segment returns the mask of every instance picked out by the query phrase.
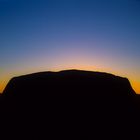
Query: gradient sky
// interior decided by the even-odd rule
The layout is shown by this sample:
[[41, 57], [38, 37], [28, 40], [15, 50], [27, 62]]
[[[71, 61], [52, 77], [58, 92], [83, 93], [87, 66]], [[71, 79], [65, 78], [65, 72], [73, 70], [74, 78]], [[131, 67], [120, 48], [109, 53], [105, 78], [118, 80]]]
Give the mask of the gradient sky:
[[140, 0], [0, 0], [0, 91], [1, 93], [10, 78], [20, 75], [34, 72], [51, 70], [55, 71], [65, 69], [72, 69], [70, 68], [98, 71], [103, 71], [115, 74], [129, 78], [133, 87], [137, 93], [140, 93]]

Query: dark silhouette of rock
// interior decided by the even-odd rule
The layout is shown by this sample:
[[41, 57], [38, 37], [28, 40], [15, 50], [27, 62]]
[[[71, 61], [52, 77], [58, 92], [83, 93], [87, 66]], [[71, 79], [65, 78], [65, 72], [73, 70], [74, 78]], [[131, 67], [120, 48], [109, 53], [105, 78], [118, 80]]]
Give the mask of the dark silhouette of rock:
[[125, 96], [134, 95], [135, 93], [132, 88], [128, 80], [128, 79], [112, 75], [112, 74], [103, 73], [97, 72], [82, 71], [74, 70], [66, 70], [68, 71], [52, 72], [45, 72], [32, 74], [18, 77], [12, 78], [5, 89], [3, 93], [6, 96], [24, 96], [25, 94], [29, 96], [36, 96], [36, 94], [40, 96], [45, 96], [49, 95], [51, 96], [55, 95], [59, 96], [61, 95], [70, 96], [72, 95], [77, 96], [81, 95], [86, 96], [90, 95], [91, 96], [95, 96], [99, 94], [107, 96], [108, 95], [114, 95], [112, 96], [118, 95]]
[[[44, 72], [32, 74], [16, 77], [11, 79], [4, 91], [2, 95], [1, 107], [4, 118], [3, 120], [6, 120], [10, 126], [15, 126], [18, 128], [25, 127], [27, 131], [26, 136], [29, 132], [31, 138], [39, 136], [48, 137], [50, 134], [52, 138], [79, 139], [77, 138], [84, 137], [89, 140], [88, 136], [93, 138], [98, 137], [98, 139], [103, 138], [113, 139], [114, 136], [119, 139], [123, 134], [124, 138], [127, 136], [131, 137], [132, 131], [135, 127], [139, 125], [140, 110], [139, 97], [132, 88], [128, 79], [106, 73], [85, 71], [73, 70], [66, 70], [68, 71], [52, 72]], [[23, 134], [16, 128], [16, 132]]]

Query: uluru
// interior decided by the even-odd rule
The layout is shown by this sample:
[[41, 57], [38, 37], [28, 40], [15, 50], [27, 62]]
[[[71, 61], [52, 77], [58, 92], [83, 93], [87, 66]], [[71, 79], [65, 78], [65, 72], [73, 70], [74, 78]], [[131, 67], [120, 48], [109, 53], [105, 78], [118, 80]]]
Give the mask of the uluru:
[[[4, 91], [1, 97], [0, 104], [4, 125], [6, 124], [20, 128], [26, 127], [26, 133], [28, 129], [31, 138], [36, 137], [47, 137], [51, 135], [54, 138], [61, 137], [65, 137], [69, 138], [81, 136], [87, 137], [88, 136], [94, 138], [97, 136], [100, 138], [104, 137], [100, 133], [106, 134], [107, 136], [116, 135], [116, 131], [120, 136], [123, 130], [124, 137], [126, 132], [131, 134], [130, 127], [133, 128], [137, 126], [139, 121], [140, 111], [139, 96], [134, 92], [128, 79], [123, 77], [116, 76], [112, 74], [101, 72], [97, 72], [77, 70], [64, 70], [66, 71], [54, 72], [42, 72], [30, 74], [12, 78], [9, 82]], [[23, 134], [17, 128], [16, 132]], [[24, 132], [24, 136], [28, 135]], [[109, 131], [112, 135], [108, 134]]]

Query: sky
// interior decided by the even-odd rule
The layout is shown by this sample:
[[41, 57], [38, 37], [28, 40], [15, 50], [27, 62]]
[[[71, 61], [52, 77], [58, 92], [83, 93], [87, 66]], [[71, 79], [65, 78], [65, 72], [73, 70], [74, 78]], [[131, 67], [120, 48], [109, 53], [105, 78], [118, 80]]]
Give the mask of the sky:
[[140, 93], [140, 16], [140, 0], [0, 0], [0, 92], [2, 92], [8, 82], [12, 77], [20, 75], [42, 71], [57, 71], [67, 69], [79, 69], [97, 71], [101, 71], [115, 74], [129, 79], [134, 89], [138, 93]]

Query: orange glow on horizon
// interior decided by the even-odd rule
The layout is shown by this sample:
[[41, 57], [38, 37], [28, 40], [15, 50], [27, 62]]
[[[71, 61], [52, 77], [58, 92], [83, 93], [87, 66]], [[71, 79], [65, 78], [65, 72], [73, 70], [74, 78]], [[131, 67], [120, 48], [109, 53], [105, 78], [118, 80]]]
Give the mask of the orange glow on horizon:
[[140, 94], [140, 82], [133, 80], [130, 79], [130, 82], [132, 87], [137, 94]]
[[8, 82], [8, 79], [4, 79], [6, 80], [0, 81], [0, 92], [1, 94], [4, 90]]
[[[85, 65], [81, 66], [83, 65], [79, 66], [77, 65], [79, 70], [84, 70], [95, 71], [106, 72], [121, 76], [122, 75], [117, 74], [119, 73], [113, 72], [111, 70], [102, 68], [97, 68], [96, 66], [96, 68], [93, 66], [88, 65], [90, 66], [83, 66]], [[0, 84], [0, 93], [2, 93], [8, 82], [11, 78], [15, 76], [22, 75], [30, 73], [32, 73], [40, 71], [46, 71], [44, 70], [40, 70], [36, 71], [28, 71], [27, 73], [21, 72], [20, 72], [16, 75], [10, 77], [10, 76], [4, 79], [1, 79]], [[140, 81], [137, 80], [137, 81], [129, 77], [127, 77], [129, 80], [133, 89], [134, 89], [137, 94], [140, 94], [140, 88], [139, 84], [140, 86]], [[63, 67], [62, 69], [61, 65], [59, 68], [54, 68], [47, 70], [50, 71], [58, 71], [62, 70], [66, 69], [64, 70], [73, 69], [77, 69], [71, 66], [67, 67]]]

